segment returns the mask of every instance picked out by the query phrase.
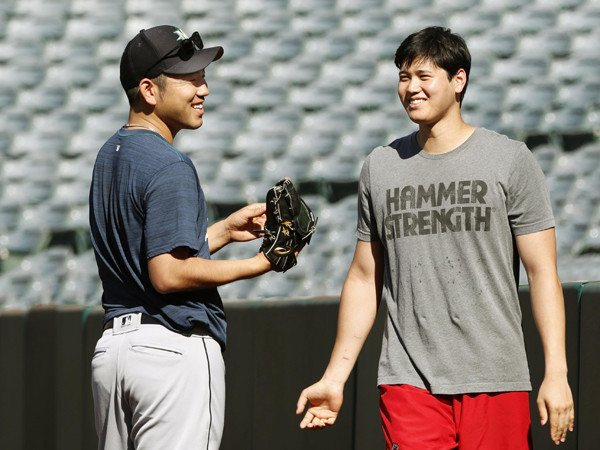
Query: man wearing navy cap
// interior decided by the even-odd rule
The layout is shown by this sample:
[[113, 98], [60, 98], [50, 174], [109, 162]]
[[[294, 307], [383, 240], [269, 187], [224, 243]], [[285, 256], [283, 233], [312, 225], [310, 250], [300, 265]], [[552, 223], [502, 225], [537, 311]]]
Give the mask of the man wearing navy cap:
[[165, 25], [140, 31], [127, 45], [121, 58], [120, 79], [130, 104], [129, 120], [100, 149], [95, 163], [90, 194], [90, 215], [91, 237], [103, 286], [104, 332], [97, 344], [92, 362], [92, 380], [99, 449], [218, 449], [223, 429], [225, 394], [223, 351], [225, 347], [226, 325], [224, 310], [217, 286], [237, 280], [255, 277], [271, 270], [271, 265], [262, 252], [246, 260], [211, 260], [210, 255], [231, 242], [250, 241], [258, 236], [251, 231], [264, 228], [265, 204], [252, 204], [209, 227], [205, 198], [192, 161], [173, 146], [173, 138], [181, 129], [197, 129], [203, 124], [204, 102], [209, 93], [204, 68], [224, 55], [221, 47], [205, 48], [197, 31], [189, 37], [176, 27]]

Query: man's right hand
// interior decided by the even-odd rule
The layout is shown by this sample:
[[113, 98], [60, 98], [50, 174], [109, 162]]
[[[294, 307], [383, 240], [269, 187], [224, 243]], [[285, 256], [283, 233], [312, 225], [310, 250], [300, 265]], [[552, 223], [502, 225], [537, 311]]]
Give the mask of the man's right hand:
[[296, 412], [298, 415], [303, 413], [308, 402], [310, 406], [300, 424], [300, 428], [321, 429], [334, 424], [343, 403], [343, 394], [344, 384], [331, 382], [323, 379], [318, 382], [310, 386], [303, 390], [298, 400]]

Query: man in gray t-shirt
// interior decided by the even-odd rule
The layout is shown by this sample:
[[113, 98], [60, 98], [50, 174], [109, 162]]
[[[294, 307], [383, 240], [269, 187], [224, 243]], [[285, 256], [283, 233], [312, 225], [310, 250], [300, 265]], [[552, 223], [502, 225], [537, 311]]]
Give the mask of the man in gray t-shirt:
[[303, 391], [298, 402], [298, 415], [310, 404], [300, 427], [321, 428], [334, 423], [341, 405], [344, 386], [375, 319], [381, 297], [385, 297], [387, 312], [378, 379], [383, 428], [388, 448], [453, 448], [460, 441], [461, 448], [530, 449], [528, 392], [531, 388], [521, 327], [521, 313], [517, 296], [519, 256], [528, 274], [533, 310], [545, 351], [546, 373], [537, 397], [542, 425], [549, 420], [551, 437], [558, 444], [574, 426], [573, 402], [566, 375], [564, 302], [556, 268], [556, 250], [552, 209], [543, 173], [525, 145], [488, 130], [471, 126], [463, 121], [460, 108], [468, 80], [471, 57], [463, 39], [446, 29], [432, 26], [408, 37], [397, 50], [395, 63], [399, 70], [399, 97], [410, 119], [420, 126], [418, 131], [374, 150], [365, 160], [359, 183], [359, 210], [356, 252], [342, 291], [337, 339], [328, 366], [321, 380]]

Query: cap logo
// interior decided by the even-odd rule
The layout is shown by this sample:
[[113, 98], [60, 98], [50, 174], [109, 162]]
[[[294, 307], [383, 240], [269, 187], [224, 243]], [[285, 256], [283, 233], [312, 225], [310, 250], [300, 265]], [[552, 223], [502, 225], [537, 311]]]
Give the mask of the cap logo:
[[172, 32], [177, 36], [177, 41], [182, 41], [188, 39], [188, 36], [180, 29], [176, 29], [176, 30]]

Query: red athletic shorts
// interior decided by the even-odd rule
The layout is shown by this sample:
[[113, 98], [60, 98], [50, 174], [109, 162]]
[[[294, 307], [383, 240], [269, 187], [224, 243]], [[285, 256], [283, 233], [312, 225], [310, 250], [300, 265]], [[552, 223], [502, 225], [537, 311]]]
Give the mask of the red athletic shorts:
[[529, 398], [528, 392], [513, 392], [488, 394], [434, 395], [426, 390], [407, 385], [381, 385], [380, 390], [380, 409], [387, 450], [443, 450], [460, 448], [460, 450], [532, 450], [530, 425]]

